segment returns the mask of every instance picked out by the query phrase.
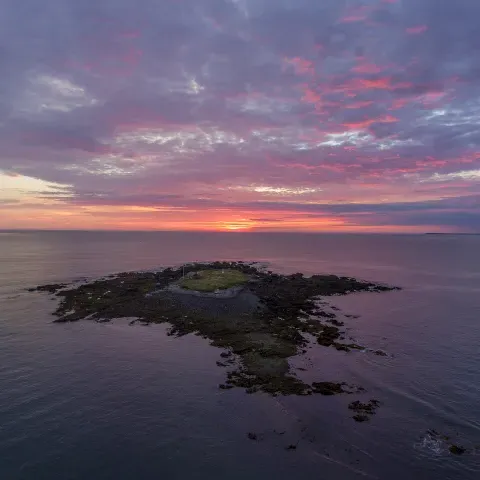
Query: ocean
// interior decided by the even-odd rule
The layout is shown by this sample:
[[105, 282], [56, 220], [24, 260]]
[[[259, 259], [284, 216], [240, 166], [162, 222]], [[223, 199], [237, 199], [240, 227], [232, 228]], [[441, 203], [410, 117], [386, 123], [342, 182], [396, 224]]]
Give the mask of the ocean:
[[[478, 480], [480, 473], [480, 236], [454, 235], [369, 235], [254, 233], [126, 232], [64, 232], [0, 232], [0, 479], [169, 479], [299, 479]], [[354, 423], [348, 410], [349, 396], [273, 397], [262, 394], [249, 395], [240, 389], [222, 391], [217, 386], [224, 381], [225, 371], [216, 366], [220, 350], [210, 346], [206, 340], [193, 335], [177, 338], [166, 335], [167, 325], [129, 325], [127, 320], [100, 323], [85, 321], [63, 324], [52, 323], [56, 300], [46, 293], [26, 292], [26, 288], [48, 283], [70, 281], [130, 270], [142, 270], [217, 259], [267, 262], [271, 270], [283, 273], [332, 273], [400, 286], [403, 290], [384, 293], [361, 293], [328, 299], [345, 321], [348, 332], [358, 343], [387, 352], [388, 357], [316, 347], [293, 361], [316, 378], [360, 384], [382, 404], [369, 423]], [[452, 455], [447, 448], [451, 442], [468, 448], [464, 455]], [[247, 432], [256, 432], [257, 440], [248, 439]], [[448, 443], [441, 439], [442, 434], [451, 437]], [[290, 443], [298, 447], [294, 450], [285, 449]]]

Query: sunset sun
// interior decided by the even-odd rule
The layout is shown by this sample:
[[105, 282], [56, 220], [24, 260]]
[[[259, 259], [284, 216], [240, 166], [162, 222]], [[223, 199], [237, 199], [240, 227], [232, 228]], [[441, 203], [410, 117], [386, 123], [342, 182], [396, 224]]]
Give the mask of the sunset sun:
[[222, 223], [219, 225], [219, 229], [225, 231], [243, 231], [252, 229], [256, 224], [257, 223], [247, 220], [238, 220], [236, 221], [229, 221]]

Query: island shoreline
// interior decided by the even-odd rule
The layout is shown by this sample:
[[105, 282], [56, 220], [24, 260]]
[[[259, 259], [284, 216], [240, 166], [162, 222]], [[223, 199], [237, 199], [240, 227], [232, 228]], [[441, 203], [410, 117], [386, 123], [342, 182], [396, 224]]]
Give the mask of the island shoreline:
[[[251, 393], [261, 391], [271, 395], [326, 395], [364, 393], [363, 387], [323, 378], [310, 384], [303, 381], [292, 371], [289, 362], [290, 357], [304, 354], [312, 338], [318, 346], [335, 349], [347, 354], [361, 349], [379, 355], [386, 355], [381, 351], [367, 348], [347, 340], [343, 325], [332, 312], [322, 308], [326, 297], [357, 292], [389, 292], [400, 288], [332, 275], [314, 275], [307, 277], [300, 273], [282, 275], [246, 262], [218, 262], [192, 263], [175, 268], [167, 268], [155, 271], [126, 272], [83, 283], [79, 285], [65, 284], [42, 285], [29, 290], [48, 292], [57, 296], [61, 300], [54, 314], [58, 323], [84, 320], [111, 321], [117, 318], [136, 318], [143, 323], [167, 323], [171, 325], [168, 334], [179, 337], [191, 333], [207, 338], [212, 345], [224, 349], [217, 365], [227, 369], [225, 382], [218, 387], [223, 390], [240, 387]], [[209, 272], [220, 278], [219, 269], [233, 270], [249, 279], [240, 285], [208, 292], [182, 289], [179, 284], [185, 275], [196, 275], [200, 272]], [[365, 421], [376, 409], [371, 408], [351, 417], [358, 421]], [[379, 401], [371, 399], [372, 404], [379, 405]]]

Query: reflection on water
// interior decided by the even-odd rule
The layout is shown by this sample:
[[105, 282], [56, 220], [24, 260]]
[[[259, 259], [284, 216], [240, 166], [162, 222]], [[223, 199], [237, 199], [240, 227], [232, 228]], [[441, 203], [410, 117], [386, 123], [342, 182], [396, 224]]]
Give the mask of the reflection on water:
[[[164, 233], [26, 232], [0, 236], [0, 478], [17, 479], [86, 478], [271, 478], [363, 478], [476, 479], [480, 466], [479, 455], [452, 456], [444, 445], [425, 433], [432, 428], [471, 448], [480, 443], [480, 375], [477, 364], [480, 329], [477, 316], [480, 309], [480, 237], [430, 236]], [[404, 290], [387, 294], [360, 294], [332, 299], [344, 314], [360, 314], [360, 318], [344, 318], [350, 333], [359, 343], [389, 352], [389, 357], [314, 348], [298, 361], [326, 380], [342, 380], [363, 385], [384, 404], [369, 424], [357, 424], [349, 418], [346, 397], [271, 398], [260, 395], [247, 395], [238, 390], [220, 391], [216, 386], [224, 380], [224, 372], [214, 365], [220, 352], [198, 337], [173, 338], [165, 335], [165, 326], [130, 326], [124, 321], [106, 325], [86, 322], [63, 325], [52, 324], [50, 314], [55, 304], [48, 296], [24, 292], [25, 287], [125, 271], [216, 259], [264, 260], [281, 272], [336, 273], [404, 286]], [[246, 432], [257, 431], [260, 441], [249, 441]], [[299, 445], [295, 451], [284, 450], [291, 442]]]

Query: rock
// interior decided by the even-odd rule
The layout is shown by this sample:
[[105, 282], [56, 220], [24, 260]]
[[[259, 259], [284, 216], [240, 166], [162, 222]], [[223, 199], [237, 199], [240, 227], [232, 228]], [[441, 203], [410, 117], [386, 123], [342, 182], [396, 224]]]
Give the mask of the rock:
[[449, 448], [450, 453], [454, 454], [455, 455], [461, 455], [465, 453], [467, 449], [461, 446], [452, 444]]
[[[427, 438], [428, 438], [441, 442], [443, 446], [447, 448], [450, 453], [454, 455], [462, 455], [470, 450], [460, 445], [451, 443], [451, 437], [447, 435], [440, 433], [434, 429], [430, 429], [426, 431]], [[471, 450], [475, 454], [475, 448]]]
[[345, 390], [343, 389], [344, 383], [324, 382], [313, 382], [312, 384], [313, 392], [328, 396], [338, 394], [345, 393]]
[[225, 384], [219, 384], [219, 389], [221, 389], [226, 390], [234, 388], [234, 386], [233, 385]]
[[347, 407], [357, 413], [353, 417], [356, 422], [362, 422], [368, 420], [368, 416], [376, 413], [376, 409], [380, 406], [380, 401], [373, 399], [367, 403], [363, 403], [357, 400], [349, 404]]
[[256, 440], [254, 441], [258, 440], [258, 437], [256, 433], [252, 432], [248, 432], [247, 435], [247, 437], [251, 440]]
[[51, 284], [43, 285], [32, 288], [28, 288], [27, 291], [30, 292], [34, 292], [36, 291], [41, 292], [45, 292], [53, 294], [58, 292], [60, 290], [68, 286], [68, 284], [63, 284], [59, 283], [57, 284]]
[[345, 344], [337, 343], [336, 342], [332, 344], [334, 346], [336, 350], [341, 351], [350, 352], [350, 350], [349, 346]]
[[317, 335], [317, 340], [319, 344], [325, 346], [329, 346], [333, 345], [336, 340], [340, 337], [339, 328], [332, 326], [328, 326], [324, 325], [322, 331]]
[[333, 345], [337, 350], [342, 351], [350, 352], [352, 350], [363, 350], [366, 348], [364, 347], [353, 343], [347, 344], [339, 343], [334, 341]]
[[366, 404], [357, 400], [352, 402], [348, 405], [349, 410], [350, 409], [356, 411], [370, 411], [372, 408], [370, 404]]
[[287, 450], [295, 450], [297, 449], [297, 445], [291, 444], [287, 446], [286, 449]]
[[357, 414], [352, 417], [356, 422], [364, 422], [369, 420], [369, 417], [365, 414]]
[[342, 322], [334, 318], [330, 318], [332, 319], [330, 319], [326, 321], [332, 324], [338, 327], [344, 326], [344, 322]]

